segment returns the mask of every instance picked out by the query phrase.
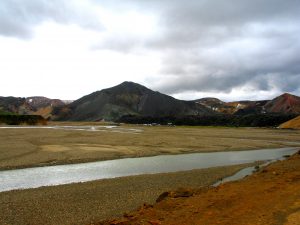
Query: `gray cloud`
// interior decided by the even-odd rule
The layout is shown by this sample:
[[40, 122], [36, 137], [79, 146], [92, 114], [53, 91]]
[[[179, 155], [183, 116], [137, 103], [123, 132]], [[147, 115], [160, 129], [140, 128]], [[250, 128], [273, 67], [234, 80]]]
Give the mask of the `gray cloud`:
[[[253, 90], [287, 92], [292, 92], [300, 94], [300, 62], [299, 58], [300, 46], [300, 2], [296, 0], [203, 0], [192, 0], [188, 1], [176, 0], [88, 0], [84, 1], [76, 0], [25, 0], [1, 0], [0, 5], [0, 35], [20, 37], [30, 37], [33, 27], [44, 21], [49, 20], [64, 24], [75, 23], [81, 26], [96, 29], [102, 29], [101, 23], [94, 14], [92, 5], [96, 5], [106, 8], [117, 13], [132, 10], [152, 14], [158, 17], [157, 30], [153, 35], [148, 37], [124, 33], [123, 35], [108, 34], [103, 42], [91, 47], [95, 50], [107, 49], [128, 54], [135, 53], [137, 49], [156, 51], [163, 55], [161, 72], [154, 77], [145, 79], [150, 87], [169, 94], [176, 94], [186, 92], [219, 92], [228, 93], [236, 88], [249, 87]], [[88, 2], [89, 8], [81, 7], [81, 2]]]
[[300, 18], [299, 14], [300, 2], [291, 0], [287, 1], [272, 0], [262, 1], [243, 1], [231, 0], [227, 1], [191, 1], [187, 5], [179, 1], [165, 8], [161, 20], [164, 34], [148, 42], [149, 46], [165, 51], [165, 56], [163, 65], [161, 82], [154, 82], [153, 87], [169, 94], [178, 94], [186, 91], [205, 92], [229, 92], [233, 89], [248, 86], [255, 90], [270, 91], [274, 90], [294, 92], [299, 92], [300, 67], [298, 53], [300, 49]]
[[114, 36], [110, 36], [100, 43], [96, 44], [95, 44], [92, 46], [91, 47], [92, 50], [98, 50], [107, 49], [124, 53], [131, 53], [136, 49], [137, 49], [143, 45], [142, 40], [141, 42], [140, 38], [132, 36], [130, 37], [127, 36], [123, 38], [121, 37]]
[[[249, 87], [253, 90], [270, 91], [279, 91], [299, 92], [300, 62], [298, 55], [300, 48], [300, 2], [296, 0], [289, 0], [285, 1], [279, 0], [255, 0], [251, 1], [237, 0], [216, 1], [212, 0], [193, 0], [186, 2], [179, 0], [166, 0], [162, 1], [156, 0], [149, 1], [143, 0], [127, 0], [117, 6], [124, 11], [132, 7], [154, 13], [159, 16], [158, 27], [160, 34], [143, 39], [135, 39], [129, 36], [126, 42], [126, 36], [119, 40], [115, 37], [106, 39], [102, 47], [128, 53], [139, 48], [157, 50], [164, 55], [162, 64], [163, 66], [160, 75], [146, 79], [152, 88], [170, 94], [176, 94], [184, 92], [221, 92], [228, 93], [236, 88]], [[117, 0], [110, 3], [116, 5]]]
[[57, 22], [57, 23], [68, 24], [74, 23], [86, 28], [97, 29], [102, 29], [102, 25], [97, 19], [93, 11], [87, 8], [80, 4], [80, 1], [56, 0], [50, 0], [52, 1], [44, 0], [2, 0], [0, 3], [0, 35], [17, 37], [22, 38], [27, 38], [32, 36], [32, 31], [35, 26], [45, 21], [51, 20]]

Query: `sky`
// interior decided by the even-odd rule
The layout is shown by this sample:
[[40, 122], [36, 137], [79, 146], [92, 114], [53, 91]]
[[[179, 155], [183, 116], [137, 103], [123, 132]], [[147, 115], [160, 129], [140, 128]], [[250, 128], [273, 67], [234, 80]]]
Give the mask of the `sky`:
[[0, 71], [1, 81], [0, 96], [17, 96], [21, 97], [38, 96], [68, 100], [74, 100], [95, 91], [114, 86], [124, 81], [132, 81], [180, 99], [189, 100], [205, 97], [217, 97], [224, 101], [271, 99], [285, 92], [300, 95], [300, 1], [294, 0], [162, 0], [0, 0]]

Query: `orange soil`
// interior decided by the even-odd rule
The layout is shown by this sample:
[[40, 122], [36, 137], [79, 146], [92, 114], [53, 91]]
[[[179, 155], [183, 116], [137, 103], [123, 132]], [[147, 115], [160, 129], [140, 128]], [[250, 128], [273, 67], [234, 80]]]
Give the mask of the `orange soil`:
[[280, 125], [280, 128], [287, 128], [296, 129], [300, 129], [300, 116], [297, 117], [284, 123]]
[[[162, 200], [153, 206], [149, 205], [145, 205], [138, 210], [129, 214], [125, 214], [123, 218], [119, 219], [101, 222], [95, 224], [120, 224], [124, 225], [133, 224], [158, 225], [162, 224], [179, 225], [191, 225], [195, 224], [212, 225], [274, 225], [278, 224], [291, 225], [300, 225], [300, 153], [284, 161], [275, 163], [265, 168], [251, 176], [239, 181], [224, 184], [216, 188], [204, 188], [197, 190], [184, 190], [165, 193], [161, 197]], [[190, 197], [182, 197], [191, 195]]]

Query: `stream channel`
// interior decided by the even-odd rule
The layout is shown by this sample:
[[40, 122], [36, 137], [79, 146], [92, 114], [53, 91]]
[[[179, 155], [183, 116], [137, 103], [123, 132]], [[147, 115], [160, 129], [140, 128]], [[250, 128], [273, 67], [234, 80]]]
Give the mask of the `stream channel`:
[[[73, 183], [83, 182], [102, 179], [128, 176], [132, 175], [149, 174], [183, 171], [221, 166], [227, 166], [247, 163], [251, 163], [257, 161], [270, 161], [282, 159], [285, 155], [291, 155], [297, 152], [298, 148], [292, 147], [285, 148], [254, 150], [222, 152], [199, 153], [172, 155], [162, 155], [150, 157], [132, 158], [128, 158], [104, 161], [85, 163], [62, 165], [39, 167], [0, 171], [0, 192], [18, 189], [24, 189]], [[240, 178], [252, 173], [252, 167], [240, 171], [238, 176], [233, 178]]]

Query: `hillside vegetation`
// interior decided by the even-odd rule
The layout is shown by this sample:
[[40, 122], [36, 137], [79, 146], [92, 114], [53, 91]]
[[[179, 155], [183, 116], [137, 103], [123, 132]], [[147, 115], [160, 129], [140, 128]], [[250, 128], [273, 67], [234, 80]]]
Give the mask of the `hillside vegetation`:
[[36, 115], [21, 115], [13, 114], [9, 113], [3, 114], [0, 113], [0, 124], [15, 125], [25, 125], [23, 124], [30, 125], [39, 125], [37, 124], [43, 125], [47, 124], [47, 122], [42, 116]]
[[195, 116], [191, 116], [171, 117], [173, 116], [165, 117], [146, 117], [130, 115], [121, 117], [118, 121], [122, 123], [137, 124], [151, 124], [174, 125], [179, 125], [202, 126], [221, 126], [244, 127], [276, 127], [284, 122], [296, 117], [296, 115], [292, 114], [272, 113], [274, 114], [257, 114], [235, 115], [221, 114], [209, 115]]

